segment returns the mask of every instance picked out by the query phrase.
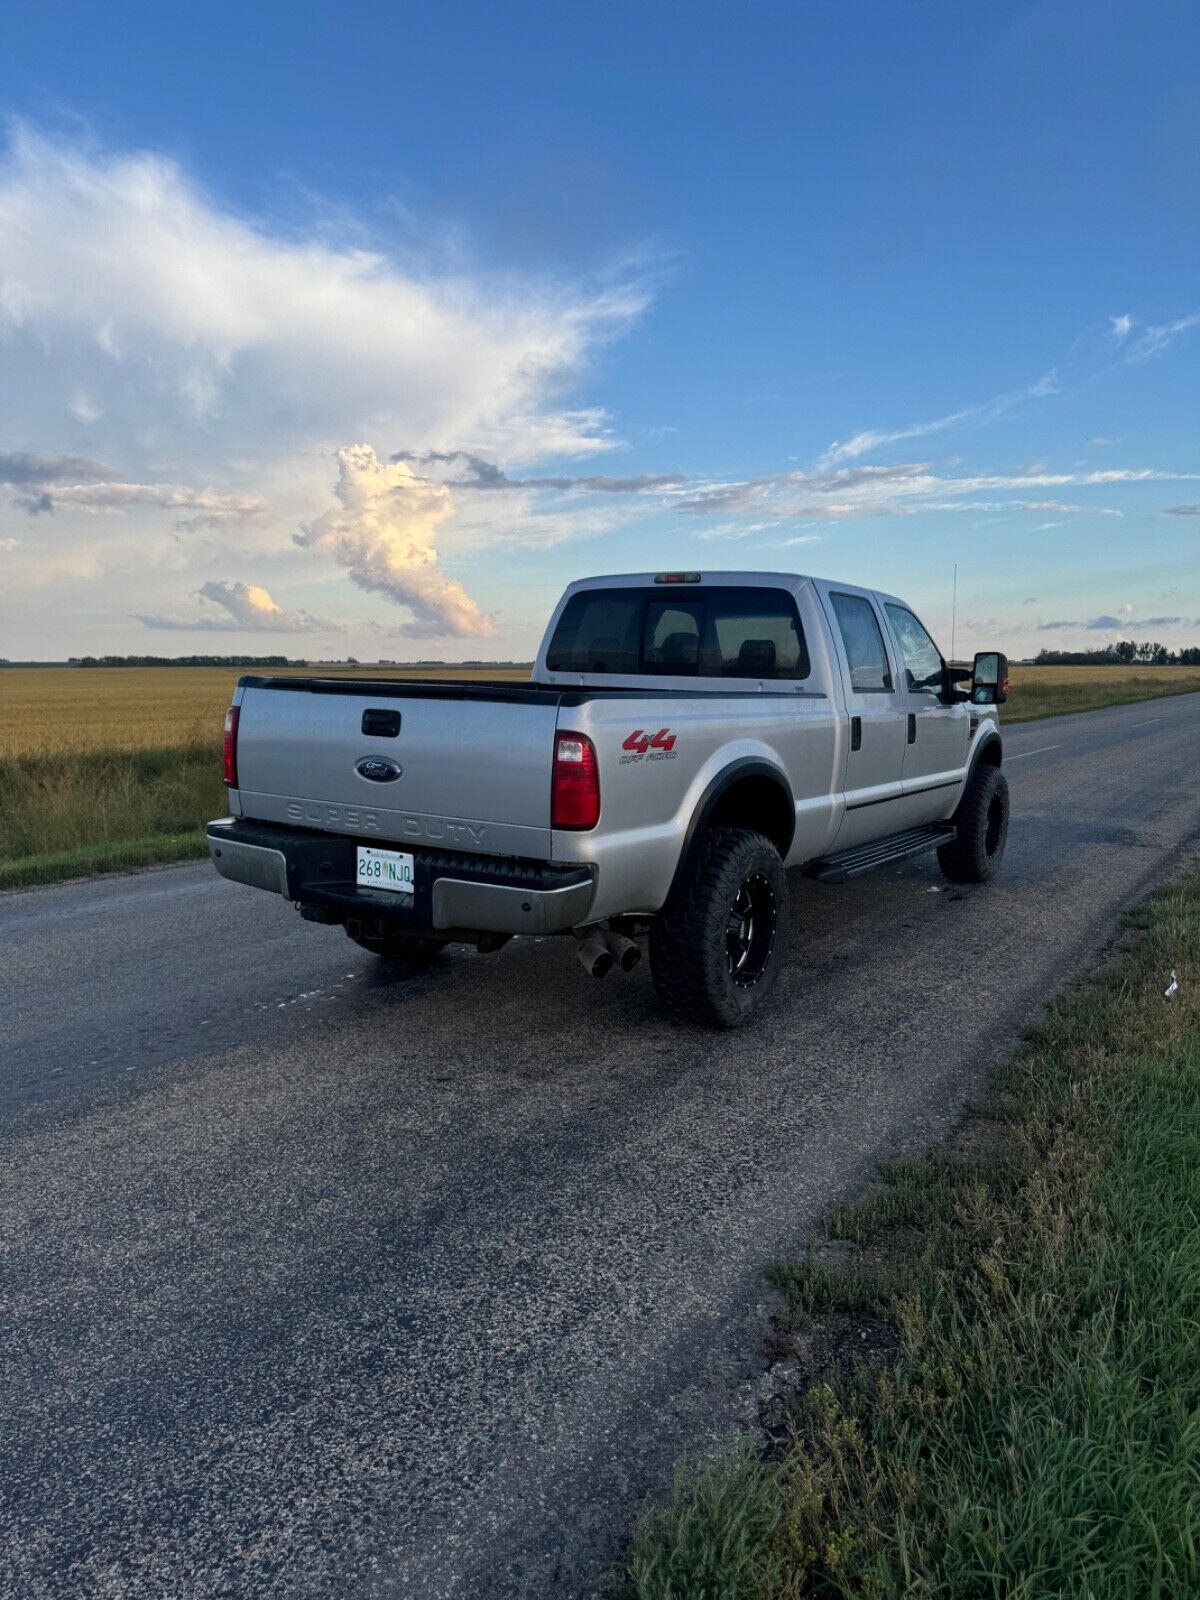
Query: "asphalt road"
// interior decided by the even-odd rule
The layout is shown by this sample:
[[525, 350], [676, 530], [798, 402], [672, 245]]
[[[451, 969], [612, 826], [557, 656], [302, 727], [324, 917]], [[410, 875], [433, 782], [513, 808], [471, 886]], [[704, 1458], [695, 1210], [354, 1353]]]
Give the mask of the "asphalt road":
[[572, 1596], [590, 1595], [644, 1495], [662, 1489], [676, 1454], [715, 1442], [752, 1415], [768, 1298], [762, 1271], [889, 1154], [921, 1148], [943, 1132], [1021, 1025], [1110, 935], [1121, 908], [1178, 865], [1200, 828], [1200, 695], [1015, 727], [1007, 739], [1015, 815], [1003, 875], [987, 889], [953, 890], [928, 858], [840, 888], [795, 881], [793, 942], [777, 1005], [759, 1027], [734, 1037], [671, 1029], [656, 1017], [647, 971], [590, 982], [561, 942], [517, 944], [490, 958], [456, 953], [424, 980], [390, 982], [337, 931], [307, 926], [284, 904], [190, 866], [0, 898], [0, 1594], [25, 1596]]

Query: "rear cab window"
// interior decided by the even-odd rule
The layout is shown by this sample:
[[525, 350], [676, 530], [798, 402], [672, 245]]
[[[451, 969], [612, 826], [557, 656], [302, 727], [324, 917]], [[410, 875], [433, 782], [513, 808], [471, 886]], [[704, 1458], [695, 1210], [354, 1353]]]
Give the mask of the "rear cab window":
[[688, 589], [686, 593], [664, 593], [662, 589], [585, 590], [571, 596], [556, 627], [546, 657], [547, 671], [588, 674], [615, 673], [634, 675], [800, 681], [809, 677], [812, 666], [794, 598], [785, 588], [713, 585]]

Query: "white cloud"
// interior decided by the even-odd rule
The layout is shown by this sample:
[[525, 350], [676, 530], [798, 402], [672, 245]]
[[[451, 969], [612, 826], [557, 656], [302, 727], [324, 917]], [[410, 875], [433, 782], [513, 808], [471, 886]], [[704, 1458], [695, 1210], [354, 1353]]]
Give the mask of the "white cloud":
[[137, 620], [147, 627], [158, 630], [267, 633], [343, 632], [340, 625], [304, 612], [290, 612], [280, 607], [264, 587], [237, 581], [212, 580], [206, 583], [196, 592], [196, 598], [218, 608], [217, 612], [204, 611], [194, 616], [135, 614]]
[[89, 412], [107, 415], [115, 409], [177, 441], [199, 426], [228, 444], [240, 438], [332, 444], [365, 429], [432, 447], [486, 446], [511, 461], [608, 448], [613, 442], [603, 410], [562, 410], [553, 403], [599, 338], [623, 330], [647, 302], [647, 289], [632, 281], [584, 289], [538, 283], [424, 275], [402, 269], [382, 251], [273, 234], [215, 203], [171, 160], [151, 152], [110, 155], [47, 139], [19, 126], [0, 166], [0, 331], [7, 337], [6, 361], [44, 385], [62, 384], [60, 404], [84, 391]]
[[[485, 511], [483, 493], [450, 491], [445, 506], [402, 473], [369, 504], [359, 498], [325, 518], [331, 460], [346, 439], [371, 438], [384, 450], [483, 452], [499, 471], [542, 471], [564, 458], [602, 455], [621, 445], [609, 415], [578, 393], [596, 347], [630, 327], [651, 296], [643, 263], [582, 281], [450, 266], [411, 232], [401, 248], [368, 242], [369, 225], [332, 212], [288, 231], [231, 209], [198, 185], [176, 162], [154, 152], [105, 151], [84, 140], [49, 139], [19, 124], [0, 153], [0, 414], [20, 422], [0, 459], [0, 535], [21, 533], [12, 512], [49, 512], [6, 580], [8, 591], [53, 586], [60, 594], [55, 623], [70, 650], [90, 647], [67, 630], [128, 609], [131, 590], [147, 615], [170, 617], [180, 571], [197, 584], [251, 573], [266, 556], [284, 612], [289, 583], [312, 583], [318, 560], [339, 559], [355, 582], [401, 600], [411, 611], [410, 631], [462, 637], [490, 631], [491, 622], [439, 565], [436, 541], [445, 536], [464, 563], [490, 542], [541, 545], [594, 532], [619, 520], [583, 497], [622, 493], [632, 516], [635, 493], [582, 478], [551, 508], [549, 490], [523, 489]], [[139, 573], [121, 529], [145, 543], [145, 569]], [[353, 500], [365, 487], [362, 477], [342, 485]], [[103, 543], [95, 535], [99, 512], [108, 513]]]
[[103, 412], [84, 390], [77, 390], [68, 403], [68, 409], [76, 419], [86, 424], [97, 422], [103, 417]]
[[[833, 520], [870, 516], [909, 516], [928, 512], [1027, 511], [1120, 516], [1120, 508], [1028, 496], [1031, 490], [1066, 487], [1090, 488], [1139, 483], [1200, 480], [1200, 474], [1181, 474], [1142, 468], [1122, 468], [1059, 472], [1046, 469], [1004, 473], [956, 473], [935, 470], [930, 464], [917, 462], [810, 472], [794, 471], [753, 479], [689, 485], [671, 496], [677, 511], [697, 515], [745, 515]], [[1000, 493], [1012, 496], [1005, 500], [979, 498]]]
[[1200, 311], [1164, 324], [1148, 326], [1129, 349], [1129, 359], [1135, 361], [1145, 361], [1161, 354], [1185, 334], [1200, 325]]
[[1060, 391], [1055, 374], [1051, 372], [1025, 388], [1000, 395], [985, 402], [960, 409], [930, 421], [913, 423], [891, 430], [863, 430], [844, 442], [835, 441], [825, 452], [820, 463], [823, 468], [835, 467], [846, 461], [855, 460], [881, 447], [941, 432], [971, 420], [991, 420], [1026, 399], [1043, 397]]
[[1110, 330], [1113, 338], [1119, 342], [1123, 341], [1127, 338], [1133, 327], [1133, 319], [1130, 314], [1126, 313], [1118, 316], [1110, 316]]
[[402, 631], [416, 637], [468, 637], [492, 635], [495, 626], [460, 585], [439, 569], [436, 543], [439, 527], [453, 513], [454, 501], [448, 487], [419, 478], [407, 461], [380, 461], [371, 445], [357, 443], [338, 451], [340, 475], [335, 491], [341, 509], [330, 510], [297, 535], [296, 543], [329, 556], [348, 569], [352, 580], [363, 589], [378, 592], [409, 609], [412, 619]]

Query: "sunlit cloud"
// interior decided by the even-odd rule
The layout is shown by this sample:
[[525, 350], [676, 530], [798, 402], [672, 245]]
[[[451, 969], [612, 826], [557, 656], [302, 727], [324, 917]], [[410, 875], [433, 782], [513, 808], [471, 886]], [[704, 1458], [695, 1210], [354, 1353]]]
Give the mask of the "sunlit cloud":
[[195, 597], [208, 607], [193, 616], [135, 614], [135, 619], [150, 629], [173, 631], [284, 633], [344, 632], [342, 625], [303, 612], [290, 612], [279, 606], [263, 586], [236, 581], [213, 580], [202, 585]]
[[[303, 568], [335, 562], [356, 585], [399, 602], [408, 632], [459, 637], [489, 633], [492, 622], [439, 566], [436, 542], [451, 522], [460, 555], [482, 546], [482, 481], [441, 496], [399, 472], [341, 466], [339, 509], [324, 516], [331, 464], [345, 439], [368, 438], [427, 457], [454, 452], [468, 477], [473, 456], [513, 483], [494, 519], [496, 537], [538, 545], [591, 534], [612, 522], [595, 507], [596, 498], [632, 501], [656, 484], [575, 469], [568, 481], [556, 462], [604, 455], [622, 446], [612, 417], [577, 397], [597, 348], [631, 327], [652, 296], [653, 269], [642, 259], [573, 279], [444, 267], [434, 249], [424, 261], [415, 220], [401, 254], [360, 219], [322, 217], [288, 232], [225, 206], [174, 161], [154, 151], [106, 151], [85, 138], [52, 139], [18, 123], [0, 157], [0, 415], [20, 419], [21, 437], [0, 442], [44, 446], [0, 454], [0, 515], [36, 516], [38, 537], [6, 583], [22, 587], [88, 582], [81, 606], [94, 612], [98, 585], [123, 598], [130, 589], [128, 547], [114, 532], [121, 521], [140, 531], [148, 555], [138, 581], [145, 615], [181, 620], [154, 574], [190, 567], [193, 581], [240, 582], [269, 554], [275, 583], [305, 582]], [[281, 590], [277, 613], [250, 610], [238, 623], [276, 629], [289, 613]], [[553, 479], [545, 488], [524, 487], [532, 472]]]
[[454, 637], [486, 636], [494, 632], [494, 625], [460, 584], [440, 571], [436, 544], [440, 526], [453, 512], [454, 502], [449, 488], [419, 478], [406, 461], [381, 461], [370, 444], [356, 444], [338, 451], [339, 477], [334, 492], [339, 503], [296, 535], [297, 544], [328, 556], [347, 569], [353, 582], [363, 589], [379, 593], [407, 609], [411, 616], [403, 631], [413, 636]]

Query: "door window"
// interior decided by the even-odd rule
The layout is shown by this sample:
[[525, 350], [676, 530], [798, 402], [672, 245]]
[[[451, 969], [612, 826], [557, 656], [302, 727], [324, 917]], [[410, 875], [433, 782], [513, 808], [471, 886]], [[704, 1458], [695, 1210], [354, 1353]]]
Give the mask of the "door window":
[[872, 604], [865, 597], [842, 593], [832, 593], [830, 597], [840, 630], [849, 667], [851, 688], [855, 693], [892, 692], [893, 683], [881, 629]]
[[909, 691], [917, 694], [940, 695], [945, 687], [944, 663], [940, 652], [926, 629], [907, 608], [889, 603], [886, 608], [899, 645]]

